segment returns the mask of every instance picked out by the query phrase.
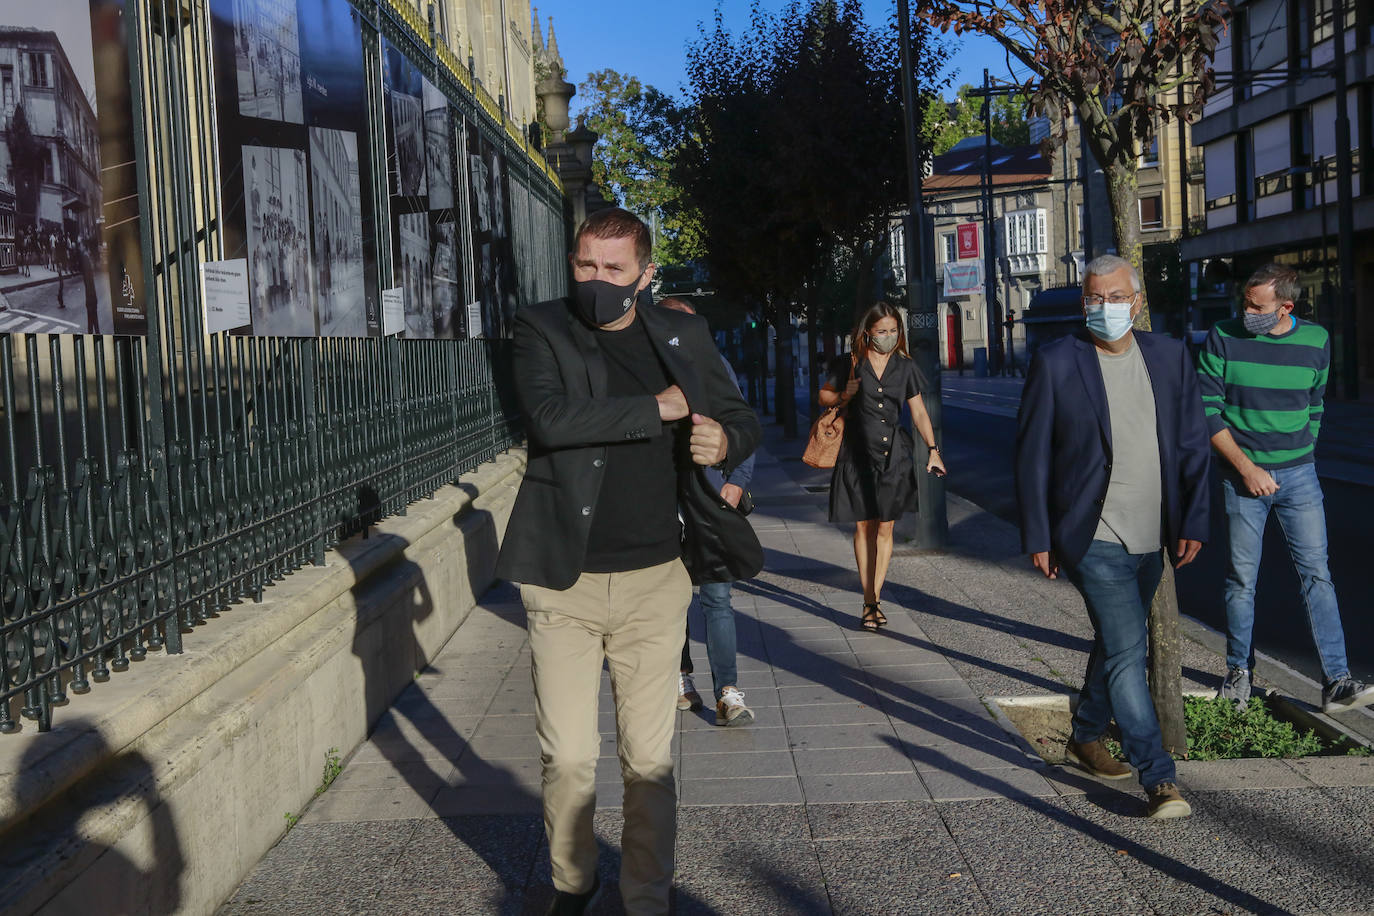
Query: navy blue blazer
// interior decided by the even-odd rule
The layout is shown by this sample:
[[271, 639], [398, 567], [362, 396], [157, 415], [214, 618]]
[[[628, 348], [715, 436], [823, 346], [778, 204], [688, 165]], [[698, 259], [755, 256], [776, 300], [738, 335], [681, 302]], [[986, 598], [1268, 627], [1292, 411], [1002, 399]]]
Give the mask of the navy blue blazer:
[[[1076, 563], [1087, 551], [1098, 525], [1112, 466], [1111, 426], [1105, 388], [1094, 344], [1085, 330], [1042, 346], [1030, 364], [1018, 414], [1016, 480], [1023, 550], [1029, 554], [1052, 550], [1060, 562]], [[1165, 547], [1172, 553], [1178, 539], [1207, 540], [1209, 529], [1208, 469], [1210, 460], [1210, 443], [1193, 361], [1182, 343], [1167, 336], [1136, 331], [1133, 338], [1141, 351], [1153, 389], [1160, 456]]]

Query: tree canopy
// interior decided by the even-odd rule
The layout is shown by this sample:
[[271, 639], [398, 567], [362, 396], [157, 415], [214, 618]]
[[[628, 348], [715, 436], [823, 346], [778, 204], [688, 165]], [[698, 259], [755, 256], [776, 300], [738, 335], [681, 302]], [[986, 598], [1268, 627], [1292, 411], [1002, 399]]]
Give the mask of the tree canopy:
[[[954, 101], [931, 100], [926, 109], [923, 130], [929, 142], [931, 154], [937, 156], [946, 152], [962, 139], [983, 135], [982, 98], [969, 95], [976, 88], [968, 83], [959, 87]], [[995, 96], [991, 99], [991, 133], [996, 142], [1007, 147], [1029, 144], [1029, 126], [1026, 116], [1029, 101], [1024, 94], [1018, 93], [1013, 95]]]
[[1211, 61], [1226, 21], [1224, 0], [1178, 0], [1174, 4], [1151, 0], [1013, 0], [996, 4], [983, 0], [924, 0], [922, 15], [934, 26], [957, 33], [976, 30], [998, 41], [1010, 56], [1030, 72], [1021, 88], [1035, 111], [1055, 119], [1054, 145], [1064, 142], [1075, 117], [1093, 155], [1106, 174], [1113, 219], [1114, 239], [1118, 252], [1140, 268], [1141, 257], [1136, 168], [1138, 154], [1160, 125], [1174, 118], [1195, 119], [1214, 85]]

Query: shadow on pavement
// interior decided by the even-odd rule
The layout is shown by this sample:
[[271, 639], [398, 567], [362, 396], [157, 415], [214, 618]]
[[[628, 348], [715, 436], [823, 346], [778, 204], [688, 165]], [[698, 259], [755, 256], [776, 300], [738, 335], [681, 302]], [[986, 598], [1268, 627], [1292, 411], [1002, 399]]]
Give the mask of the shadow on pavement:
[[[1273, 911], [1273, 905], [1198, 869], [1145, 846], [1119, 832], [1039, 798], [989, 772], [955, 760], [939, 745], [918, 744], [900, 735], [903, 725], [956, 745], [975, 748], [991, 756], [1035, 772], [1045, 768], [1014, 746], [1006, 732], [986, 715], [928, 695], [914, 687], [885, 678], [871, 669], [853, 669], [792, 641], [786, 630], [758, 619], [765, 646], [788, 646], [786, 661], [774, 660], [767, 648], [754, 657], [779, 669], [802, 675], [859, 703], [870, 703], [873, 691], [878, 694], [881, 708], [899, 730], [897, 737], [882, 736], [885, 742], [904, 753], [911, 761], [941, 770], [972, 785], [1001, 796], [1095, 840], [1123, 851], [1164, 875], [1252, 911]], [[1027, 676], [1024, 672], [962, 653], [951, 652], [931, 643], [885, 630], [871, 637], [949, 656], [1063, 693], [1067, 685]], [[778, 600], [830, 620], [831, 609], [810, 598], [767, 583], [749, 581], [735, 584], [740, 590]], [[1099, 786], [1103, 794], [1085, 795], [1091, 804], [1115, 814], [1143, 819], [1145, 800]], [[948, 611], [958, 607], [945, 602]]]

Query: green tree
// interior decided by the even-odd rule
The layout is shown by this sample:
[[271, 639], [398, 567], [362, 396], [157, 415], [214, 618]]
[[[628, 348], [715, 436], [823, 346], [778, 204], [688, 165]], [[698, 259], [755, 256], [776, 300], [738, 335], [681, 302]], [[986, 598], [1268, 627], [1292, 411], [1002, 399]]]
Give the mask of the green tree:
[[[969, 95], [976, 88], [966, 83], [958, 89], [953, 101], [932, 100], [928, 105], [924, 122], [925, 134], [929, 139], [932, 155], [942, 155], [962, 139], [982, 136], [984, 132], [980, 98]], [[1029, 127], [1026, 117], [1027, 99], [1022, 93], [992, 97], [992, 138], [1001, 145], [1010, 147], [1029, 144]]]
[[[828, 279], [841, 262], [856, 271], [855, 297], [844, 305], [850, 323], [855, 307], [872, 296], [873, 265], [885, 253], [891, 219], [905, 207], [906, 177], [894, 22], [886, 31], [865, 24], [858, 0], [793, 2], [777, 16], [765, 12], [755, 0], [749, 28], [737, 37], [726, 31], [719, 10], [714, 24], [688, 52], [688, 113], [673, 173], [683, 201], [695, 212], [715, 285], [743, 303], [752, 304], [777, 331], [775, 360], [781, 378], [791, 377], [791, 317], [804, 311], [809, 327], [821, 327], [822, 298]], [[919, 80], [928, 92], [944, 59], [937, 42], [925, 41]], [[776, 409], [788, 435], [796, 433], [791, 385], [779, 383]], [[923, 38], [929, 29], [918, 22]]]
[[578, 96], [584, 99], [583, 118], [585, 125], [601, 136], [593, 151], [593, 176], [597, 183], [610, 191], [621, 205], [645, 218], [654, 229], [656, 258], [661, 265], [679, 265], [697, 255], [695, 226], [690, 209], [675, 205], [680, 195], [670, 173], [684, 112], [671, 97], [631, 75], [605, 69], [593, 72], [578, 86]]
[[25, 107], [21, 104], [14, 109], [7, 138], [14, 178], [16, 202], [16, 220], [19, 227], [33, 226], [36, 222], [39, 191], [42, 179], [44, 144], [34, 136], [28, 123]]

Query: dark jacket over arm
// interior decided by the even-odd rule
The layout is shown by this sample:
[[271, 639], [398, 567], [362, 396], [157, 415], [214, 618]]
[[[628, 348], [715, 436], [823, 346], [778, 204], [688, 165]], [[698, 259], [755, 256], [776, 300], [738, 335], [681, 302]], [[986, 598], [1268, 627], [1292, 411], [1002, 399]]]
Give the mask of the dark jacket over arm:
[[[654, 436], [664, 430], [654, 396], [607, 397], [605, 363], [595, 333], [573, 317], [567, 300], [555, 300], [520, 309], [514, 325], [514, 352], [517, 392], [529, 435], [529, 462], [502, 544], [496, 574], [513, 581], [564, 590], [581, 574], [594, 512], [603, 486], [616, 483], [603, 480], [607, 445]], [[645, 308], [638, 315], [672, 382], [681, 387], [691, 410], [721, 423], [728, 443], [723, 470], [728, 473], [752, 453], [761, 437], [759, 422], [725, 369], [703, 319], [665, 309]]]

